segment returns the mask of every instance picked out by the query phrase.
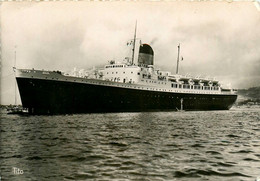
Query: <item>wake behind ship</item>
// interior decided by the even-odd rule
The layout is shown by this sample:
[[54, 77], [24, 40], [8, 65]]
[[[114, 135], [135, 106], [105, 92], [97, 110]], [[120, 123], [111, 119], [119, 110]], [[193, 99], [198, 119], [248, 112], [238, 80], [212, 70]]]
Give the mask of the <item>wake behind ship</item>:
[[[51, 71], [28, 69], [16, 69], [16, 78], [20, 94], [23, 107], [28, 109], [30, 114], [64, 114], [81, 113], [104, 112], [168, 111], [185, 110], [226, 110], [230, 109], [237, 99], [237, 95], [233, 89], [224, 89], [217, 80], [210, 78], [195, 77], [178, 75], [178, 69], [175, 75], [169, 72], [157, 70], [154, 66], [154, 52], [151, 46], [147, 44], [140, 44], [138, 58], [136, 65], [134, 64], [135, 38], [132, 42], [133, 46], [133, 54], [132, 59], [126, 59], [121, 62], [112, 61], [102, 69], [96, 69], [91, 72], [81, 71], [75, 72], [71, 75], [66, 74], [59, 71]], [[179, 61], [179, 54], [177, 61]]]

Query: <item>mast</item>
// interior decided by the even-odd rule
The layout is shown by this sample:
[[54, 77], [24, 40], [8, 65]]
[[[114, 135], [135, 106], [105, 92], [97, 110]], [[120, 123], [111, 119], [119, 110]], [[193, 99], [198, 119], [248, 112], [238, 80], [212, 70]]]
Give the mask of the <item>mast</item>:
[[135, 48], [136, 36], [137, 22], [137, 20], [135, 26], [135, 31], [134, 38], [133, 47], [132, 52], [133, 50], [132, 56], [132, 60], [131, 64], [133, 65], [135, 52]]
[[179, 63], [179, 59], [180, 49], [180, 42], [178, 46], [178, 50], [177, 63], [176, 74], [178, 74]]
[[[17, 87], [16, 86], [16, 80], [15, 80], [14, 85], [15, 83], [15, 105], [17, 105], [17, 96], [16, 93], [17, 95], [16, 91]], [[14, 58], [14, 68], [16, 65], [16, 46], [15, 44]], [[16, 79], [16, 77], [15, 75], [15, 79]], [[13, 74], [16, 75], [15, 73]]]

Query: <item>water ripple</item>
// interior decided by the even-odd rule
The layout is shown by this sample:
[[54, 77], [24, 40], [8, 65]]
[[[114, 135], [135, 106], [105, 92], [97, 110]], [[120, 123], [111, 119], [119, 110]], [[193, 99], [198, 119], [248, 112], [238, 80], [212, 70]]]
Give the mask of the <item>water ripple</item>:
[[[82, 114], [50, 116], [26, 116], [8, 115], [1, 111], [1, 140], [0, 159], [1, 175], [3, 180], [138, 180], [142, 181], [149, 180], [236, 180], [255, 180], [259, 175], [260, 156], [259, 152], [260, 142], [259, 125], [260, 109], [235, 109], [228, 111], [167, 112], [139, 113]], [[19, 176], [14, 175], [11, 171], [14, 166], [24, 170], [24, 174]]]

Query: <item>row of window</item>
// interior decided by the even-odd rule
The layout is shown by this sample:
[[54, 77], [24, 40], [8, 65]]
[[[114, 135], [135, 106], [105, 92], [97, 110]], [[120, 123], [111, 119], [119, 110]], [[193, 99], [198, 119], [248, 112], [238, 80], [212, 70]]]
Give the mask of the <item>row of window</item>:
[[[214, 100], [219, 99], [214, 97], [212, 98], [200, 97], [196, 97], [194, 96], [192, 97], [185, 97], [183, 98], [184, 100], [189, 99], [195, 99], [206, 100], [210, 99]], [[168, 98], [172, 98], [179, 99], [179, 97], [171, 96], [157, 95], [150, 95], [148, 94], [144, 96], [149, 97], [160, 97], [165, 98], [163, 97]]]
[[22, 73], [30, 73], [32, 71], [28, 70], [21, 70]]
[[[118, 72], [115, 72], [115, 74], [118, 74]], [[138, 76], [140, 74], [138, 71]], [[106, 73], [109, 74], [109, 72]], [[114, 74], [114, 72], [111, 73]], [[125, 74], [125, 72], [122, 73]], [[130, 73], [133, 74], [133, 72]]]
[[218, 90], [219, 88], [215, 86], [213, 87], [207, 86], [193, 85], [195, 86], [186, 84], [183, 85], [179, 84], [172, 84], [171, 86], [172, 88], [176, 88], [180, 87], [178, 88], [189, 89], [196, 89], [201, 90], [199, 89], [206, 90]]
[[[151, 83], [157, 83], [157, 81], [153, 81], [149, 80], [150, 81], [146, 80], [147, 84], [148, 82]], [[166, 86], [166, 82], [158, 82], [158, 84], [165, 84]]]
[[115, 68], [124, 67], [124, 65], [109, 65], [105, 66], [105, 68]]

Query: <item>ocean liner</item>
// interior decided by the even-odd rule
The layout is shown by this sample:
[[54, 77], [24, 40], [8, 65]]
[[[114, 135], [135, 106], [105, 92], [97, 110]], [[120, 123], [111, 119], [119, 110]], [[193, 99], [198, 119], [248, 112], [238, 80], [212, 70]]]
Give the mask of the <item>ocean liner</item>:
[[52, 71], [29, 69], [15, 69], [16, 73], [16, 79], [18, 86], [23, 107], [28, 109], [29, 114], [63, 114], [82, 113], [105, 112], [166, 111], [191, 110], [226, 110], [230, 109], [237, 99], [237, 95], [235, 89], [224, 89], [218, 81], [212, 78], [185, 76], [179, 74], [178, 69], [179, 64], [180, 44], [178, 48], [177, 66], [176, 75], [169, 72], [157, 70], [154, 66], [154, 52], [151, 46], [147, 44], [140, 44], [139, 48], [137, 61], [134, 60], [136, 39], [136, 27], [134, 37], [131, 42], [132, 47], [132, 57], [120, 62], [111, 61], [101, 69], [95, 69], [89, 72], [83, 70], [77, 71], [75, 70], [72, 74], [64, 73], [60, 71]]

